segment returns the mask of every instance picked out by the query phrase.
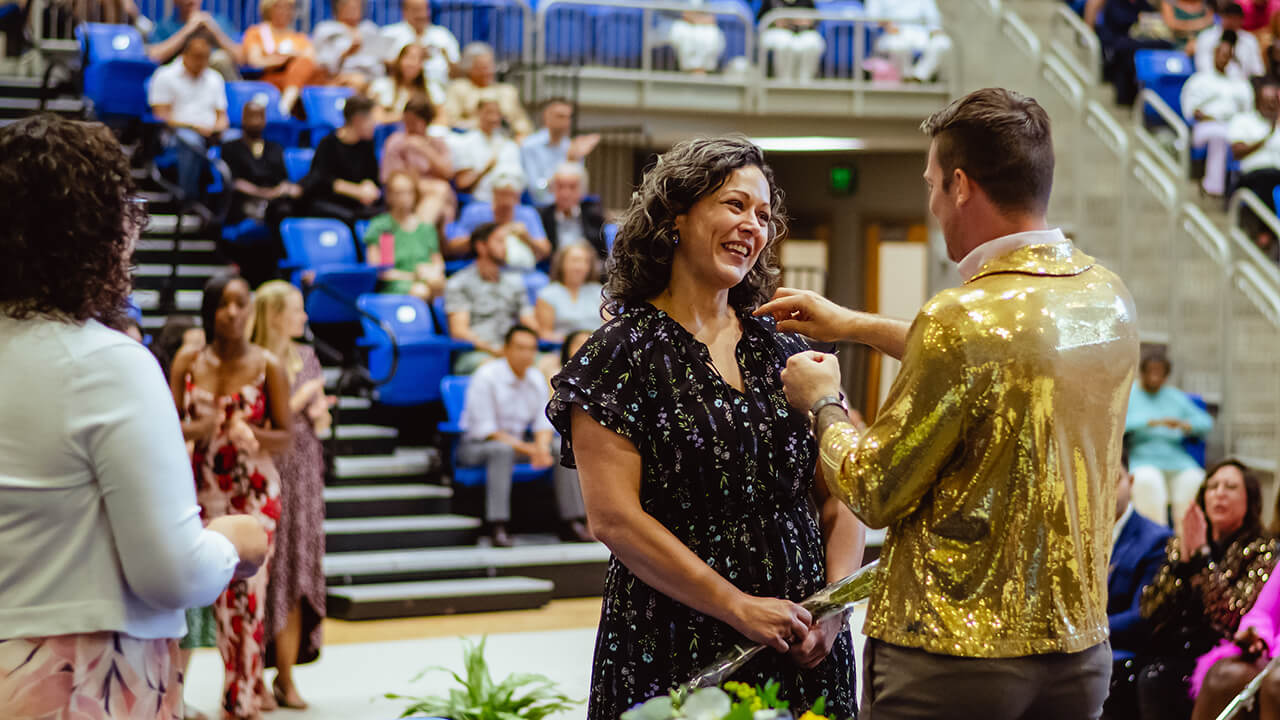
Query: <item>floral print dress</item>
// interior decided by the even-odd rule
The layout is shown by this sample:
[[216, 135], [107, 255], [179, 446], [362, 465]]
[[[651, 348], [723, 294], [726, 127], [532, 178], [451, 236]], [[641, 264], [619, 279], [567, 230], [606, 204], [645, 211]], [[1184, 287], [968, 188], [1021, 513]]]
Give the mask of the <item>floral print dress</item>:
[[[706, 346], [665, 313], [647, 304], [629, 309], [599, 329], [553, 381], [554, 392], [547, 413], [563, 439], [562, 462], [575, 464], [570, 412], [577, 405], [605, 427], [631, 442], [642, 457], [641, 506], [711, 567], [747, 594], [799, 601], [826, 585], [825, 554], [813, 491], [817, 447], [810, 434], [807, 414], [790, 409], [779, 378], [788, 356], [807, 349], [799, 339], [777, 333], [770, 322], [739, 313], [743, 334], [736, 351], [745, 391], [739, 392], [717, 374]], [[614, 556], [606, 576], [602, 616], [596, 644], [588, 713], [589, 720], [616, 720], [622, 712], [689, 679], [728, 648], [749, 642], [733, 628], [678, 602], [642, 582]], [[852, 645], [848, 632], [840, 635], [829, 657], [814, 670], [803, 670], [789, 658], [766, 650], [733, 678], [752, 684], [777, 679], [797, 718], [821, 696], [826, 698], [828, 716], [847, 718], [856, 715]]]
[[[261, 450], [255, 453], [244, 452], [231, 443], [227, 431], [231, 420], [237, 413], [250, 425], [263, 427], [267, 424], [265, 377], [230, 397], [225, 418], [211, 437], [197, 440], [192, 457], [198, 499], [203, 522], [229, 514], [248, 514], [257, 518], [267, 532], [270, 546], [274, 544], [274, 534], [281, 512], [279, 475], [269, 454]], [[264, 616], [269, 575], [268, 562], [251, 578], [232, 582], [214, 604], [218, 633], [218, 648], [224, 663], [223, 713], [225, 718], [245, 718], [259, 713], [259, 696], [266, 692], [263, 680], [265, 643]], [[212, 393], [197, 386], [187, 377], [184, 419], [196, 416], [195, 397], [202, 394], [212, 400]]]

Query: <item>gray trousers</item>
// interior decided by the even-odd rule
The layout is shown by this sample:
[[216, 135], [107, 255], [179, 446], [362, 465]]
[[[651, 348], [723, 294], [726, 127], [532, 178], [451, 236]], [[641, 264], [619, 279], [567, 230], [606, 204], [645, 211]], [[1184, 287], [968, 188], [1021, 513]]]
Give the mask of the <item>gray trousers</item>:
[[[465, 465], [484, 465], [486, 469], [486, 519], [490, 522], [506, 522], [510, 520], [510, 500], [513, 470], [518, 458], [522, 461], [527, 460], [509, 445], [496, 441], [464, 440], [459, 445], [457, 450], [459, 462]], [[551, 450], [553, 461], [553, 478], [557, 502], [562, 520], [584, 519], [585, 513], [577, 471], [560, 466], [560, 446], [553, 441]]]
[[864, 651], [862, 720], [1097, 720], [1109, 691], [1112, 653], [1108, 641], [1078, 653], [1061, 653], [996, 659], [947, 656], [899, 646], [868, 638]]

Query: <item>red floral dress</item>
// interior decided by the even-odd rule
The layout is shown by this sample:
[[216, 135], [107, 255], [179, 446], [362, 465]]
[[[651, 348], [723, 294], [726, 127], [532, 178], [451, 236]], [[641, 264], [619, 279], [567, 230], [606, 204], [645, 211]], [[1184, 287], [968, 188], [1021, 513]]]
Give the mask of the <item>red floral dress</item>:
[[[266, 427], [265, 377], [246, 387], [230, 398], [225, 417], [211, 437], [196, 440], [192, 458], [197, 494], [204, 523], [227, 514], [248, 514], [257, 518], [266, 531], [271, 545], [281, 510], [279, 475], [270, 455], [262, 450], [252, 453], [244, 452], [231, 443], [227, 432], [231, 420], [238, 414], [251, 426]], [[269, 572], [265, 565], [249, 580], [233, 581], [215, 603], [214, 612], [218, 628], [218, 647], [225, 666], [223, 709], [225, 718], [242, 718], [256, 715], [260, 710], [260, 696], [266, 693], [263, 677], [265, 643], [264, 614]], [[198, 387], [187, 377], [184, 416], [190, 420], [196, 417], [195, 397], [202, 394], [211, 400], [212, 393]]]

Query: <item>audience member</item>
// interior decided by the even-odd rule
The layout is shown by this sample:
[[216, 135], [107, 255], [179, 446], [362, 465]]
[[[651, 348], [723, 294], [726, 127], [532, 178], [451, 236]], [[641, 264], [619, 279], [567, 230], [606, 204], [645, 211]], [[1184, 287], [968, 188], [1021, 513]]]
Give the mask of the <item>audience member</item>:
[[154, 115], [171, 130], [165, 143], [176, 152], [178, 181], [184, 205], [195, 203], [202, 199], [201, 182], [208, 162], [207, 155], [208, 147], [228, 125], [225, 85], [222, 77], [208, 67], [211, 48], [207, 35], [198, 32], [189, 37], [179, 59], [156, 70], [151, 79], [148, 95], [148, 102]]
[[455, 183], [459, 191], [470, 193], [477, 200], [490, 203], [493, 198], [493, 180], [499, 173], [514, 174], [524, 180], [519, 146], [505, 132], [501, 126], [502, 115], [498, 102], [490, 98], [484, 98], [479, 103], [476, 110], [477, 126], [456, 139], [451, 144], [456, 174]]
[[150, 348], [167, 380], [173, 359], [180, 350], [189, 346], [198, 349], [204, 345], [204, 334], [202, 329], [197, 326], [192, 316], [175, 314], [168, 316], [163, 326], [152, 342]]
[[343, 109], [344, 125], [322, 139], [315, 151], [311, 167], [302, 182], [309, 215], [338, 218], [352, 227], [357, 220], [371, 218], [383, 211], [377, 158], [372, 140], [375, 128], [372, 116], [373, 102], [364, 96], [356, 95], [347, 99]]
[[1187, 437], [1204, 437], [1212, 428], [1212, 418], [1182, 391], [1167, 383], [1171, 368], [1169, 360], [1161, 354], [1150, 354], [1140, 364], [1140, 378], [1131, 391], [1125, 430], [1134, 477], [1133, 500], [1135, 506], [1145, 517], [1166, 525], [1168, 516], [1179, 520], [1191, 504], [1204, 478], [1204, 471], [1182, 446]]
[[276, 457], [281, 483], [281, 513], [276, 525], [274, 553], [270, 563], [264, 623], [267, 640], [266, 665], [278, 668], [272, 687], [275, 703], [285, 708], [304, 709], [308, 706], [298, 692], [292, 673], [295, 664], [312, 662], [318, 657], [322, 641], [322, 622], [326, 614], [326, 584], [323, 570], [325, 509], [324, 504], [325, 464], [320, 436], [329, 431], [332, 422], [330, 414], [332, 399], [325, 396], [322, 368], [311, 346], [295, 341], [305, 334], [307, 318], [301, 292], [288, 282], [277, 280], [263, 284], [254, 294], [253, 320], [249, 331], [252, 342], [275, 356], [284, 367], [291, 391], [289, 409], [292, 415], [292, 437], [287, 451]]
[[144, 337], [141, 326], [138, 321], [133, 315], [125, 312], [119, 312], [114, 315], [104, 318], [102, 322], [107, 327], [123, 334], [139, 343], [144, 343]]
[[934, 0], [868, 0], [866, 7], [867, 17], [885, 20], [884, 31], [875, 42], [876, 53], [886, 56], [894, 64], [902, 78], [921, 82], [931, 82], [939, 76], [943, 60], [952, 48], [952, 41], [942, 30], [941, 15]]
[[501, 354], [506, 333], [517, 324], [532, 327], [535, 322], [526, 287], [520, 275], [515, 272], [504, 271], [507, 240], [496, 223], [488, 223], [477, 228], [471, 235], [472, 251], [476, 258], [474, 263], [455, 273], [446, 281], [445, 304], [450, 334], [454, 339], [472, 343], [476, 349], [461, 354], [454, 362], [454, 374], [469, 374], [485, 362]]
[[[1273, 189], [1280, 185], [1280, 136], [1276, 132], [1277, 120], [1280, 116], [1280, 84], [1266, 83], [1257, 88], [1255, 112], [1240, 114], [1234, 117], [1227, 130], [1233, 154], [1239, 162], [1241, 174], [1233, 191], [1242, 188], [1252, 190], [1274, 213]], [[1258, 240], [1260, 245], [1274, 244], [1275, 240], [1267, 227], [1249, 207], [1245, 205], [1242, 217], [1245, 230]]]
[[[699, 74], [717, 71], [726, 45], [726, 39], [713, 14], [690, 9], [674, 20], [670, 28], [669, 41], [675, 52], [678, 68], [683, 71]], [[704, 4], [703, 0], [692, 0], [690, 4], [696, 8]]]
[[260, 12], [264, 21], [249, 28], [244, 35], [243, 42], [247, 63], [263, 71], [261, 79], [281, 89], [280, 113], [287, 116], [293, 113], [303, 86], [322, 84], [328, 79], [325, 70], [317, 65], [313, 46], [307, 35], [294, 29], [295, 0], [261, 0]]
[[1144, 590], [1140, 608], [1151, 629], [1146, 646], [1146, 664], [1137, 676], [1141, 720], [1188, 718], [1191, 712], [1190, 683], [1198, 658], [1236, 633], [1242, 616], [1251, 609], [1277, 558], [1277, 544], [1261, 527], [1262, 503], [1260, 483], [1244, 465], [1230, 460], [1215, 465], [1186, 513], [1177, 536], [1168, 541], [1167, 556], [1152, 583]]
[[476, 128], [480, 126], [480, 105], [487, 100], [495, 101], [499, 108], [501, 121], [505, 121], [511, 132], [519, 140], [532, 132], [533, 128], [522, 104], [518, 90], [512, 85], [496, 81], [495, 59], [492, 47], [482, 42], [471, 42], [463, 49], [459, 69], [465, 74], [448, 84], [444, 111], [456, 127]]
[[540, 339], [561, 344], [574, 330], [594, 330], [602, 324], [601, 304], [603, 288], [599, 281], [598, 263], [594, 250], [584, 243], [562, 246], [552, 259], [550, 277], [552, 282], [538, 291], [535, 312]]
[[232, 39], [238, 35], [230, 21], [223, 15], [214, 15], [201, 10], [201, 0], [174, 0], [174, 14], [158, 22], [149, 37], [146, 52], [153, 61], [163, 65], [171, 62], [181, 51], [190, 37], [196, 33], [206, 34], [216, 47], [210, 55], [210, 66], [228, 81], [235, 81], [241, 78], [237, 67], [245, 61], [241, 45]]
[[403, 43], [389, 62], [389, 73], [374, 80], [369, 87], [369, 96], [376, 103], [375, 118], [378, 125], [400, 122], [405, 108], [409, 101], [416, 96], [427, 96], [427, 87], [425, 79], [423, 60], [425, 56], [423, 48], [415, 43]]
[[386, 181], [388, 212], [376, 217], [371, 221], [364, 237], [367, 262], [373, 266], [392, 266], [381, 272], [381, 292], [412, 295], [428, 302], [444, 290], [444, 267], [438, 235], [435, 226], [421, 219], [415, 210], [420, 206], [420, 182], [408, 171], [398, 171], [391, 174]]
[[1263, 78], [1260, 81], [1261, 84], [1275, 84], [1280, 83], [1280, 40], [1270, 42], [1265, 48], [1263, 54], [1263, 60], [1265, 71]]
[[1236, 115], [1250, 112], [1254, 104], [1252, 87], [1246, 78], [1226, 72], [1232, 60], [1236, 39], [1234, 31], [1228, 30], [1221, 33], [1214, 55], [1213, 64], [1209, 69], [1196, 71], [1183, 85], [1181, 95], [1182, 112], [1192, 126], [1193, 144], [1197, 147], [1208, 146], [1202, 188], [1209, 196], [1220, 197], [1226, 192], [1227, 163], [1229, 155], [1229, 123]]
[[361, 93], [365, 92], [372, 80], [383, 75], [385, 51], [381, 45], [379, 26], [364, 18], [364, 0], [333, 0], [334, 19], [318, 23], [313, 30], [316, 61], [327, 71], [333, 84], [350, 87]]
[[550, 204], [553, 200], [549, 185], [552, 175], [559, 166], [566, 162], [580, 163], [600, 143], [600, 135], [596, 133], [570, 138], [573, 119], [573, 106], [568, 100], [558, 97], [548, 100], [543, 105], [542, 116], [543, 128], [524, 139], [520, 146], [522, 164], [534, 203], [540, 207]]
[[1150, 585], [1165, 558], [1165, 547], [1170, 536], [1169, 529], [1142, 516], [1130, 502], [1133, 478], [1129, 471], [1128, 452], [1122, 452], [1121, 466], [1117, 474], [1116, 524], [1113, 533], [1113, 545], [1108, 576], [1108, 616], [1113, 657], [1111, 684], [1103, 715], [1109, 720], [1129, 720], [1138, 716], [1136, 688], [1136, 678], [1139, 667], [1138, 654], [1144, 650], [1150, 630], [1141, 615], [1140, 602], [1144, 588]]
[[181, 716], [183, 683], [176, 645], [184, 630], [184, 608], [212, 602], [233, 579], [253, 575], [267, 559], [267, 535], [252, 519], [224, 517], [201, 526], [191, 474], [178, 419], [156, 363], [145, 348], [100, 323], [126, 305], [131, 285], [130, 255], [147, 216], [132, 199], [138, 190], [119, 142], [106, 127], [41, 113], [0, 127], [0, 242], [6, 261], [0, 267], [0, 484], [0, 656], [5, 658], [0, 684], [6, 717], [72, 717], [105, 720]]
[[557, 167], [550, 181], [553, 203], [539, 211], [544, 229], [554, 247], [565, 247], [571, 244], [584, 242], [590, 245], [602, 262], [609, 255], [603, 229], [605, 222], [603, 210], [598, 200], [585, 198], [586, 178], [584, 167], [575, 163], [565, 163]]
[[559, 353], [544, 353], [539, 359], [537, 367], [550, 384], [551, 379], [569, 362], [592, 335], [592, 330], [576, 330], [569, 333], [561, 346]]
[[283, 256], [283, 247], [279, 237], [279, 224], [285, 218], [294, 214], [297, 200], [302, 192], [299, 186], [289, 181], [281, 145], [263, 139], [267, 108], [260, 101], [250, 100], [242, 110], [242, 136], [222, 146], [222, 157], [233, 178], [233, 193], [225, 224], [234, 225], [247, 221], [263, 223], [272, 232], [269, 242], [248, 246], [238, 245], [227, 248], [250, 284], [260, 284], [276, 276], [279, 261]]
[[[406, 43], [417, 44], [425, 50], [424, 70], [430, 99], [435, 106], [444, 105], [446, 97], [446, 86], [460, 58], [458, 41], [449, 29], [432, 23], [429, 0], [402, 0], [401, 6], [403, 21], [383, 28], [382, 33], [384, 44], [390, 48], [397, 48]], [[388, 61], [395, 59], [388, 55]]]
[[405, 105], [403, 117], [403, 129], [396, 131], [384, 143], [381, 164], [381, 177], [384, 185], [393, 173], [408, 172], [418, 179], [421, 203], [417, 209], [418, 216], [424, 222], [434, 225], [440, 222], [447, 222], [454, 216], [457, 199], [450, 183], [455, 174], [451, 150], [446, 140], [433, 132], [432, 122], [436, 115], [436, 109], [427, 97], [416, 97]]
[[1237, 0], [1243, 11], [1243, 29], [1252, 32], [1265, 29], [1277, 13], [1280, 13], [1280, 0]]
[[1169, 30], [1175, 47], [1185, 49], [1188, 54], [1194, 55], [1196, 51], [1195, 40], [1198, 34], [1214, 24], [1214, 15], [1207, 0], [1163, 0], [1160, 8], [1162, 19]]
[[1263, 62], [1262, 54], [1257, 38], [1251, 33], [1243, 29], [1243, 13], [1238, 2], [1225, 2], [1220, 15], [1220, 21], [1204, 30], [1197, 36], [1195, 44], [1195, 66], [1197, 71], [1206, 71], [1215, 67], [1215, 53], [1219, 43], [1226, 33], [1234, 33], [1236, 39], [1233, 53], [1225, 72], [1234, 77], [1252, 77], [1264, 75], [1266, 71]]
[[1103, 77], [1114, 86], [1116, 103], [1125, 106], [1132, 106], [1138, 92], [1134, 54], [1139, 49], [1167, 49], [1173, 47], [1169, 39], [1144, 36], [1133, 32], [1143, 14], [1155, 12], [1155, 4], [1160, 0], [1087, 0], [1084, 17], [1087, 24], [1095, 28], [1103, 51]]
[[[281, 515], [279, 476], [273, 458], [290, 446], [292, 427], [287, 374], [275, 356], [250, 343], [247, 328], [251, 312], [249, 284], [233, 273], [212, 277], [205, 286], [201, 310], [207, 345], [199, 351], [181, 351], [174, 360], [170, 382], [173, 403], [178, 407], [184, 438], [195, 442], [190, 467], [195, 470], [195, 486], [202, 519], [208, 521], [228, 515], [241, 515], [253, 518], [273, 538]], [[264, 613], [269, 573], [265, 567], [248, 579], [236, 581], [216, 600], [217, 643], [225, 672], [222, 700], [224, 717], [257, 718], [264, 702], [275, 705], [263, 681], [264, 659]]]
[[[778, 21], [761, 31], [760, 40], [766, 52], [772, 53], [772, 77], [795, 82], [807, 82], [817, 77], [823, 55], [826, 49], [826, 42], [816, 28], [816, 21], [793, 18]], [[771, 11], [781, 9], [815, 9], [814, 0], [762, 0], [757, 17], [757, 22]]]
[[551, 468], [565, 538], [582, 542], [593, 541], [585, 526], [585, 512], [576, 471], [559, 464], [559, 448], [545, 410], [550, 394], [549, 382], [534, 366], [538, 345], [537, 333], [524, 325], [515, 325], [505, 333], [501, 358], [478, 368], [470, 380], [461, 421], [463, 436], [457, 450], [460, 463], [486, 466], [485, 491], [485, 517], [493, 545], [497, 547], [511, 547], [513, 543], [505, 525], [510, 521], [510, 498], [514, 465], [519, 460], [540, 469]]
[[503, 172], [494, 177], [491, 204], [476, 202], [465, 207], [458, 223], [453, 227], [448, 250], [455, 257], [469, 250], [471, 233], [481, 225], [491, 222], [499, 224], [498, 232], [508, 239], [504, 265], [511, 269], [529, 270], [551, 255], [552, 246], [545, 234], [537, 211], [532, 207], [520, 204], [523, 185], [521, 176]]

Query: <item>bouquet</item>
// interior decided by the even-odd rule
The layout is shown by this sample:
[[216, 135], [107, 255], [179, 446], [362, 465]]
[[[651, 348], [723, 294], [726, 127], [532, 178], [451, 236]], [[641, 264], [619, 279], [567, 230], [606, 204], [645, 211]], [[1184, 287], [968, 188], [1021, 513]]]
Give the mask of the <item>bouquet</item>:
[[[654, 698], [621, 715], [621, 720], [792, 720], [788, 702], [777, 698], [781, 685], [773, 680], [762, 686], [751, 686], [743, 683], [729, 682], [720, 687], [702, 687], [682, 697], [674, 693]], [[800, 720], [831, 720], [825, 716], [825, 698], [819, 698], [812, 707], [801, 716]]]

